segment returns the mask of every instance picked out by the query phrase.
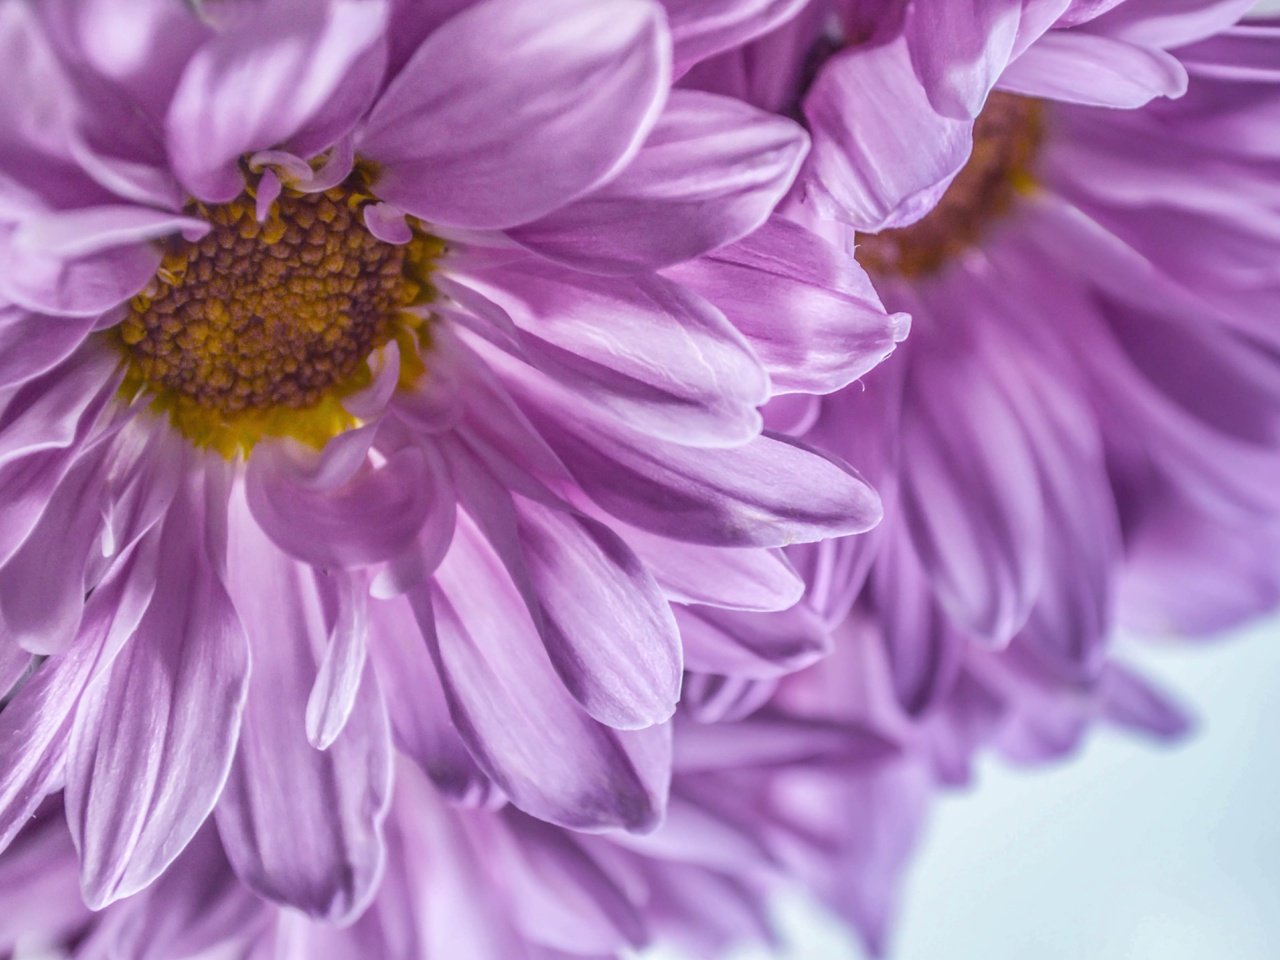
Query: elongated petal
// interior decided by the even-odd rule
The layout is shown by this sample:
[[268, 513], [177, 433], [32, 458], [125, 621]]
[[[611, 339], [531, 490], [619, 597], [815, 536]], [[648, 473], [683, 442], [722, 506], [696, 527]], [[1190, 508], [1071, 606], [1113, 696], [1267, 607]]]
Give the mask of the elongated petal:
[[909, 224], [931, 210], [970, 155], [972, 143], [972, 120], [943, 116], [931, 105], [912, 65], [905, 39], [847, 50], [835, 56], [820, 73], [803, 104], [814, 140], [810, 166], [819, 200], [824, 200], [834, 215], [866, 233]]
[[58, 363], [66, 359], [84, 340], [93, 328], [96, 319], [93, 315], [71, 318], [49, 317], [13, 307], [0, 307], [0, 389], [24, 382], [44, 373]]
[[964, 120], [976, 116], [1012, 55], [1025, 0], [917, 0], [908, 16], [906, 32], [912, 60], [931, 103], [941, 116]]
[[409, 212], [434, 223], [467, 228], [503, 228], [533, 220], [584, 194], [619, 168], [638, 148], [660, 113], [670, 74], [670, 43], [659, 6], [649, 0], [483, 0], [453, 17], [428, 37], [374, 106], [358, 146], [362, 154], [380, 165], [376, 194]]
[[755, 407], [767, 398], [767, 376], [743, 338], [713, 305], [664, 278], [653, 276], [606, 279], [534, 262], [507, 265], [500, 271], [473, 274], [468, 281], [501, 307], [521, 331], [520, 344], [536, 363], [536, 370], [478, 344], [485, 356], [509, 379], [545, 394], [571, 417], [587, 398], [645, 433], [698, 447], [740, 444], [760, 431], [760, 417]]
[[536, 221], [508, 232], [514, 239], [545, 256], [579, 268], [604, 273], [623, 273], [662, 269], [734, 242], [760, 225], [787, 193], [808, 149], [808, 138], [797, 124], [732, 99], [694, 91], [675, 91], [660, 120], [635, 158], [619, 176], [591, 194]]
[[205, 221], [160, 210], [120, 205], [90, 207], [69, 211], [52, 212], [30, 219], [18, 227], [11, 240], [17, 248], [37, 254], [68, 259], [85, 257], [115, 248], [181, 232], [190, 239], [199, 239], [211, 229]]
[[615, 728], [638, 728], [664, 721], [674, 712], [679, 693], [682, 663], [679, 636], [669, 606], [651, 575], [620, 538], [601, 523], [524, 500], [518, 505], [520, 541], [542, 615], [542, 635], [552, 661], [569, 690], [594, 718]]
[[238, 750], [217, 815], [218, 828], [231, 863], [242, 880], [260, 895], [295, 907], [309, 915], [337, 922], [357, 916], [373, 895], [383, 862], [382, 824], [389, 801], [392, 757], [388, 721], [373, 671], [364, 669], [344, 727], [324, 751], [312, 747], [307, 730], [308, 705], [332, 627], [315, 572], [280, 552], [262, 535], [238, 498], [233, 503], [229, 560], [231, 591], [254, 651], [254, 671]]
[[118, 569], [115, 574], [101, 585], [89, 601], [79, 638], [66, 653], [44, 663], [0, 714], [0, 850], [7, 846], [38, 807], [43, 798], [56, 788], [62, 776], [77, 704], [99, 665], [136, 628], [147, 607], [154, 587], [155, 551], [142, 550]]
[[161, 532], [155, 594], [136, 631], [107, 672], [94, 682], [77, 712], [67, 766], [67, 817], [81, 854], [84, 897], [95, 909], [147, 887], [172, 862], [206, 819], [222, 791], [239, 732], [248, 676], [248, 648], [241, 624], [213, 565], [206, 524], [217, 524], [206, 512], [224, 507], [199, 502], [199, 492], [186, 489], [172, 507]]
[[68, 317], [97, 316], [123, 303], [142, 290], [154, 276], [161, 259], [160, 251], [151, 245], [134, 243], [94, 252], [83, 256], [66, 258], [31, 249], [17, 242], [11, 230], [0, 227], [0, 296], [33, 312]]
[[0, 629], [6, 638], [36, 654], [60, 653], [74, 640], [84, 608], [86, 595], [86, 569], [102, 525], [101, 488], [104, 479], [102, 457], [88, 455], [79, 460], [50, 499], [40, 519], [16, 553], [0, 569]]
[[869, 529], [881, 518], [879, 498], [854, 471], [788, 439], [764, 434], [737, 448], [718, 450], [690, 449], [589, 426], [541, 419], [544, 434], [564, 459], [589, 496], [604, 509], [636, 527], [674, 539], [719, 546], [780, 546]]
[[1025, 95], [1100, 107], [1137, 108], [1157, 97], [1179, 97], [1187, 90], [1187, 71], [1173, 55], [1111, 38], [1073, 31], [1054, 31], [1043, 37], [1006, 70], [999, 83], [1001, 89]]
[[392, 600], [371, 602], [370, 658], [376, 670], [391, 721], [396, 746], [419, 766], [441, 793], [454, 800], [470, 804], [481, 804], [493, 790], [490, 782], [474, 761], [451, 718], [445, 693], [421, 630], [407, 599], [399, 597]]
[[437, 574], [433, 612], [416, 599], [424, 633], [435, 627], [435, 636], [430, 636], [455, 722], [479, 764], [517, 805], [538, 817], [583, 830], [619, 825], [635, 831], [651, 828], [659, 818], [666, 791], [668, 768], [653, 747], [655, 731], [615, 732], [593, 721], [569, 695], [554, 672], [527, 610], [500, 562], [469, 523], [460, 525], [453, 547]]
[[985, 351], [981, 307], [968, 324], [974, 332], [962, 333], [962, 315], [943, 290], [943, 307], [931, 311], [952, 321], [951, 336], [936, 335], [922, 342], [911, 358], [910, 383], [927, 384], [927, 389], [907, 389], [901, 431], [903, 450], [903, 505], [915, 546], [939, 602], [958, 625], [991, 643], [1004, 644], [1027, 618], [1043, 573], [1044, 513], [1033, 454], [1007, 394], [1000, 389], [998, 367], [1006, 358]]
[[759, 548], [724, 548], [677, 542], [633, 528], [623, 530], [625, 539], [651, 570], [669, 598], [676, 602], [697, 603], [742, 610], [779, 610], [792, 606], [804, 593], [804, 582], [780, 550]]
[[831, 650], [831, 641], [825, 626], [814, 612], [804, 604], [798, 604], [789, 610], [766, 613], [749, 613], [698, 606], [679, 608], [678, 617], [689, 670], [725, 676], [767, 679], [793, 672], [815, 662]]
[[868, 279], [851, 255], [802, 227], [777, 217], [743, 240], [668, 272], [670, 276], [689, 286], [720, 308], [749, 342], [770, 374], [774, 392], [828, 393], [854, 381], [884, 359], [905, 336], [910, 322], [904, 314], [886, 314]]
[[804, 0], [694, 0], [661, 0], [667, 11], [675, 45], [675, 59], [677, 76], [691, 66], [720, 52], [741, 46], [753, 39], [766, 33], [793, 16], [806, 5]]

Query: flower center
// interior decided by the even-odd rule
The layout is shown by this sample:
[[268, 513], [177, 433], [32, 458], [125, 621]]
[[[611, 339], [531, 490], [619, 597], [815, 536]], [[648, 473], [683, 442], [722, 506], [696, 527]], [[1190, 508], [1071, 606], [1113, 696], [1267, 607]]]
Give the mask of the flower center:
[[423, 317], [410, 311], [430, 298], [427, 275], [443, 244], [420, 231], [404, 246], [383, 242], [367, 230], [360, 210], [369, 197], [350, 185], [310, 195], [286, 189], [260, 224], [251, 196], [218, 206], [193, 205], [193, 212], [211, 224], [211, 231], [199, 241], [169, 240], [157, 278], [132, 303], [116, 333], [130, 367], [124, 386], [129, 399], [145, 393], [191, 441], [232, 455], [268, 436], [292, 436], [318, 446], [356, 423], [340, 401], [370, 383], [369, 355], [395, 338], [401, 347], [402, 375], [421, 373], [417, 340], [425, 333]]
[[859, 236], [855, 257], [872, 274], [917, 277], [934, 272], [950, 259], [975, 245], [992, 222], [1009, 212], [1018, 196], [1034, 189], [1033, 164], [1043, 137], [1042, 111], [1038, 101], [996, 91], [975, 122], [973, 150], [969, 160], [934, 209], [922, 219], [906, 227]]

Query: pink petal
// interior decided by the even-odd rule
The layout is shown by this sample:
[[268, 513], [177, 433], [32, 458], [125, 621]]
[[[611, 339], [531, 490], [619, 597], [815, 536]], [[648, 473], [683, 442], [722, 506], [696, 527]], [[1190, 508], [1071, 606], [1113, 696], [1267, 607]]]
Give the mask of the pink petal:
[[449, 480], [437, 455], [425, 447], [407, 447], [390, 454], [379, 468], [367, 463], [351, 478], [329, 489], [318, 489], [306, 480], [306, 466], [283, 445], [263, 445], [254, 451], [245, 477], [248, 502], [258, 523], [280, 547], [300, 559], [319, 565], [349, 566], [370, 564], [396, 557], [412, 545], [429, 515], [453, 498]]
[[36, 810], [42, 800], [62, 783], [73, 721], [81, 697], [102, 660], [107, 661], [118, 644], [134, 632], [151, 599], [155, 570], [155, 551], [141, 551], [125, 564], [89, 598], [80, 636], [67, 652], [45, 662], [0, 714], [0, 849], [5, 848]]
[[241, 879], [261, 896], [295, 907], [309, 915], [338, 923], [355, 917], [373, 897], [383, 862], [382, 824], [390, 798], [392, 753], [385, 709], [372, 671], [363, 669], [345, 726], [325, 751], [314, 749], [307, 735], [308, 705], [332, 627], [323, 596], [328, 584], [321, 575], [281, 553], [258, 529], [237, 496], [231, 514], [229, 557], [230, 590], [253, 649], [253, 673], [239, 746], [217, 814], [218, 828], [230, 861]]
[[913, 222], [931, 210], [968, 158], [972, 144], [972, 121], [943, 116], [931, 105], [911, 63], [905, 40], [849, 49], [838, 54], [823, 68], [803, 103], [813, 137], [810, 167], [818, 197], [830, 206], [832, 214], [864, 231], [872, 233]]
[[596, 521], [522, 499], [518, 504], [520, 540], [532, 586], [542, 615], [541, 633], [549, 655], [566, 687], [594, 718], [615, 728], [634, 729], [662, 722], [671, 717], [678, 699], [682, 669], [680, 641], [670, 608], [650, 573], [615, 533]]
[[916, 0], [907, 17], [906, 33], [912, 61], [930, 102], [941, 116], [961, 120], [976, 117], [1012, 55], [1025, 0]]
[[1157, 97], [1180, 97], [1187, 89], [1187, 71], [1173, 55], [1119, 40], [1078, 31], [1053, 31], [1041, 38], [1009, 67], [999, 81], [999, 88], [1024, 95], [1100, 107], [1133, 108], [1142, 106]]
[[850, 469], [788, 439], [764, 434], [741, 446], [723, 450], [680, 447], [608, 429], [599, 424], [559, 422], [547, 418], [540, 421], [544, 433], [591, 498], [605, 510], [632, 525], [673, 539], [718, 546], [780, 546], [866, 530], [880, 520], [879, 497]]
[[455, 724], [481, 767], [518, 806], [539, 817], [581, 830], [618, 826], [633, 830], [650, 829], [658, 819], [665, 799], [668, 769], [654, 731], [615, 732], [591, 719], [568, 694], [552, 667], [524, 604], [501, 563], [474, 527], [461, 523], [452, 548], [437, 574], [431, 610], [421, 596], [415, 598], [420, 624], [432, 645]]
[[481, 772], [461, 738], [450, 716], [446, 696], [427, 645], [406, 598], [376, 602], [371, 603], [370, 655], [376, 669], [391, 720], [396, 746], [417, 764], [440, 792], [454, 801], [479, 805], [487, 800], [493, 789], [487, 777]]
[[801, 669], [815, 662], [831, 651], [831, 639], [821, 619], [803, 602], [785, 611], [763, 613], [755, 612], [748, 613], [697, 606], [679, 608], [678, 617], [688, 670], [719, 675], [755, 679], [770, 679]]
[[185, 70], [168, 111], [167, 130], [170, 159], [180, 180], [194, 195], [208, 202], [227, 202], [243, 190], [243, 180], [235, 164], [240, 156], [281, 143], [317, 120], [336, 97], [344, 105], [343, 85], [366, 52], [381, 40], [387, 10], [382, 0], [326, 0], [320, 5], [294, 0], [273, 0], [236, 22], [198, 49]]
[[464, 228], [503, 228], [536, 219], [571, 201], [618, 171], [640, 146], [660, 112], [670, 75], [670, 45], [659, 6], [647, 0], [484, 0], [455, 15], [429, 36], [391, 84], [371, 113], [357, 148], [381, 167], [376, 194], [412, 214], [435, 223]]
[[0, 307], [0, 389], [24, 382], [44, 373], [67, 358], [83, 341], [93, 329], [96, 319], [93, 315], [71, 318], [47, 317], [14, 307]]
[[776, 216], [747, 238], [668, 273], [715, 304], [744, 335], [769, 372], [774, 392], [829, 393], [858, 379], [883, 360], [906, 335], [910, 319], [904, 314], [886, 314], [867, 277], [851, 255], [802, 227]]
[[676, 75], [683, 74], [689, 67], [718, 53], [739, 47], [772, 30], [793, 16], [805, 6], [807, 0], [662, 0], [667, 12], [675, 45]]
[[663, 115], [632, 163], [616, 178], [585, 197], [544, 217], [508, 232], [515, 240], [547, 257], [582, 269], [605, 273], [622, 273], [661, 269], [734, 242], [759, 226], [786, 194], [808, 149], [808, 138], [797, 124], [731, 99], [694, 91], [674, 91]]
[[625, 540], [652, 571], [670, 600], [683, 603], [698, 603], [734, 609], [762, 611], [784, 609], [796, 603], [804, 593], [805, 583], [780, 550], [759, 548], [726, 548], [679, 542], [628, 527], [622, 530]]
[[483, 345], [476, 346], [507, 380], [539, 392], [570, 412], [586, 402], [647, 434], [691, 445], [724, 446], [745, 442], [760, 431], [760, 419], [756, 407], [767, 398], [767, 377], [741, 336], [710, 303], [663, 278], [652, 276], [605, 279], [530, 260], [466, 277], [466, 281], [503, 309], [520, 330], [520, 344], [537, 369]]
[[141, 291], [151, 280], [160, 264], [161, 252], [151, 245], [138, 243], [114, 247], [78, 257], [64, 258], [28, 248], [18, 242], [13, 231], [0, 228], [0, 296], [33, 312], [65, 316], [98, 316], [122, 304]]
[[178, 495], [159, 535], [159, 556], [154, 596], [136, 631], [107, 671], [95, 680], [77, 711], [67, 763], [67, 817], [81, 854], [85, 902], [97, 909], [150, 885], [182, 850], [208, 816], [221, 793], [236, 744], [247, 685], [248, 649], [238, 617], [211, 561], [212, 545], [206, 524], [216, 527], [217, 485], [208, 480], [207, 504], [201, 505], [196, 481]]

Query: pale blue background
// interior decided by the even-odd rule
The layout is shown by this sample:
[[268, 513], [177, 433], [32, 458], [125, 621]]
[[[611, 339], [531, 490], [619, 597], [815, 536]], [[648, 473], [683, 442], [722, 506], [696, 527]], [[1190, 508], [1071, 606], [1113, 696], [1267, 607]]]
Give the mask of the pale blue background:
[[[1137, 658], [1145, 673], [1177, 692], [1199, 717], [1199, 731], [1180, 747], [1160, 749], [1109, 731], [1098, 731], [1074, 762], [1037, 772], [1011, 771], [993, 759], [982, 764], [976, 788], [937, 803], [932, 825], [911, 875], [892, 960], [1273, 960], [1280, 957], [1280, 620], [1203, 647], [1141, 649]], [[732, 960], [851, 960], [862, 955], [839, 928], [809, 905], [791, 903], [779, 910], [792, 946], [781, 954], [742, 952]], [[660, 953], [652, 960], [676, 960]]]

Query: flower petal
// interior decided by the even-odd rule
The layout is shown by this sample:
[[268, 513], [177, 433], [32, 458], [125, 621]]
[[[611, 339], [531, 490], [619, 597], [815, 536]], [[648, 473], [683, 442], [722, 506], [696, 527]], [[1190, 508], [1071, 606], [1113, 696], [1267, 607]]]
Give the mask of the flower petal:
[[41, 517], [18, 550], [0, 567], [0, 634], [31, 652], [45, 655], [64, 651], [75, 638], [85, 606], [87, 564], [102, 527], [101, 489], [104, 481], [104, 465], [101, 455], [81, 457], [52, 494]]
[[1157, 97], [1179, 97], [1187, 90], [1187, 71], [1174, 56], [1166, 52], [1080, 31], [1052, 31], [1041, 38], [1006, 70], [999, 82], [1000, 89], [1024, 95], [1093, 106], [1131, 109], [1142, 106]]
[[865, 274], [852, 255], [800, 226], [775, 216], [746, 239], [667, 272], [718, 306], [746, 338], [768, 370], [775, 393], [829, 393], [858, 379], [887, 357], [908, 332], [909, 318], [904, 314], [887, 314]]
[[445, 693], [411, 607], [404, 597], [371, 603], [370, 657], [375, 667], [387, 706], [397, 747], [417, 764], [441, 793], [455, 802], [482, 806], [494, 791], [491, 783], [472, 758], [450, 716]]
[[11, 242], [23, 250], [40, 255], [69, 259], [83, 258], [115, 248], [182, 232], [188, 239], [197, 240], [209, 232], [210, 225], [203, 220], [145, 207], [114, 205], [87, 207], [75, 210], [50, 212], [27, 220], [16, 229]]
[[161, 252], [152, 245], [136, 243], [112, 248], [69, 259], [30, 249], [18, 243], [11, 229], [0, 229], [0, 297], [34, 312], [62, 316], [98, 316], [122, 304], [139, 292], [152, 280], [161, 260]]
[[966, 120], [976, 116], [1012, 55], [1025, 0], [916, 0], [907, 17], [906, 34], [913, 64], [931, 104], [944, 117]]
[[384, 464], [375, 468], [367, 461], [354, 476], [329, 489], [319, 488], [307, 478], [309, 467], [286, 444], [262, 445], [254, 451], [245, 477], [248, 502], [256, 520], [282, 549], [311, 564], [340, 566], [366, 565], [394, 558], [411, 547], [430, 514], [452, 499], [452, 489], [442, 463], [429, 447], [407, 447], [389, 454]]
[[831, 639], [820, 618], [806, 604], [800, 603], [785, 611], [763, 613], [755, 612], [747, 613], [701, 606], [681, 607], [677, 613], [688, 669], [704, 673], [753, 679], [768, 679], [798, 670], [815, 662], [831, 650]]
[[364, 669], [345, 726], [325, 751], [314, 749], [307, 735], [307, 707], [332, 626], [323, 597], [325, 578], [282, 553], [261, 533], [238, 496], [232, 503], [229, 556], [230, 588], [254, 652], [253, 672], [239, 745], [217, 814], [217, 824], [229, 859], [240, 878], [261, 896], [335, 923], [351, 919], [362, 911], [374, 894], [384, 858], [382, 824], [390, 798], [392, 761], [389, 725], [373, 671]]
[[474, 345], [512, 386], [544, 393], [570, 416], [587, 400], [643, 432], [689, 445], [725, 446], [740, 443], [759, 433], [760, 417], [756, 407], [768, 397], [767, 375], [742, 337], [713, 305], [662, 277], [601, 278], [530, 260], [489, 272], [474, 271], [464, 280], [504, 310], [520, 330], [519, 341], [532, 366], [484, 344]]
[[694, 64], [724, 51], [739, 47], [773, 29], [793, 16], [805, 6], [807, 0], [662, 0], [667, 12], [675, 45], [675, 60], [677, 77]]
[[0, 389], [24, 382], [42, 374], [71, 355], [93, 329], [96, 319], [93, 315], [71, 318], [48, 317], [18, 308], [0, 306]]
[[142, 547], [90, 596], [79, 637], [67, 652], [45, 662], [0, 713], [0, 850], [4, 849], [34, 813], [42, 800], [60, 786], [77, 705], [103, 657], [134, 632], [151, 599], [155, 572], [155, 552]]
[[518, 504], [520, 542], [542, 619], [540, 632], [556, 670], [572, 694], [594, 718], [615, 728], [633, 729], [665, 721], [673, 714], [679, 694], [682, 666], [680, 640], [670, 608], [649, 572], [619, 537], [606, 526], [587, 517], [549, 508], [522, 498]]
[[582, 195], [617, 171], [636, 151], [659, 115], [670, 77], [670, 44], [659, 5], [648, 0], [484, 0], [454, 16], [428, 37], [373, 108], [357, 147], [379, 167], [376, 194], [406, 211], [434, 223], [463, 228], [503, 228], [535, 219]]
[[738, 447], [727, 449], [692, 449], [606, 429], [601, 425], [540, 417], [543, 432], [587, 493], [603, 509], [636, 527], [677, 540], [720, 546], [774, 547], [863, 531], [875, 525], [881, 516], [880, 500], [853, 470], [792, 440], [765, 433]]
[[609, 274], [656, 270], [694, 258], [737, 240], [760, 226], [787, 193], [809, 147], [803, 128], [787, 119], [758, 110], [738, 101], [701, 92], [676, 90], [643, 148], [618, 177], [586, 196], [538, 220], [508, 231], [518, 242], [551, 259], [582, 269]]
[[834, 216], [870, 233], [911, 223], [931, 210], [968, 158], [972, 145], [972, 121], [943, 116], [931, 105], [913, 67], [904, 38], [883, 44], [855, 47], [837, 54], [821, 71], [802, 105], [813, 137], [810, 167], [816, 197]]
[[195, 481], [180, 491], [159, 534], [159, 557], [154, 597], [137, 629], [108, 671], [94, 681], [77, 711], [68, 759], [66, 799], [69, 823], [81, 854], [83, 897], [94, 910], [137, 892], [155, 880], [187, 844], [211, 812], [223, 788], [237, 740], [248, 679], [248, 648], [240, 622], [216, 570], [211, 532], [217, 525], [219, 484], [206, 479], [207, 493], [201, 494]]
[[622, 531], [624, 538], [651, 570], [669, 599], [676, 602], [705, 604], [732, 609], [763, 611], [786, 609], [796, 603], [804, 593], [805, 583], [780, 550], [760, 548], [725, 548], [678, 542], [627, 526]]
[[663, 756], [661, 728], [630, 732], [610, 730], [589, 717], [568, 694], [552, 668], [527, 609], [499, 560], [470, 521], [461, 518], [452, 549], [437, 573], [431, 601], [416, 590], [413, 596], [421, 627], [431, 643], [456, 725], [480, 765], [516, 804], [535, 816], [580, 830], [619, 826], [638, 831], [652, 828], [659, 819], [666, 792], [670, 761]]
[[272, 0], [255, 8], [253, 15], [240, 17], [195, 52], [182, 77], [169, 108], [167, 130], [170, 159], [181, 182], [197, 197], [208, 202], [232, 201], [243, 189], [243, 179], [236, 165], [238, 157], [286, 141], [327, 109], [364, 53], [382, 38], [387, 6], [380, 0], [325, 0], [319, 5], [301, 0]]

